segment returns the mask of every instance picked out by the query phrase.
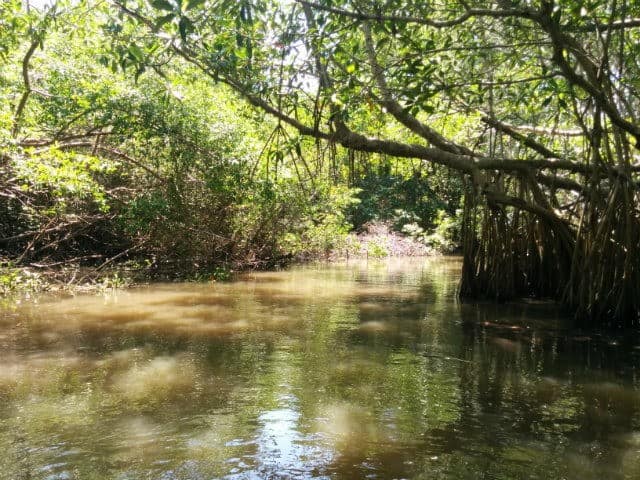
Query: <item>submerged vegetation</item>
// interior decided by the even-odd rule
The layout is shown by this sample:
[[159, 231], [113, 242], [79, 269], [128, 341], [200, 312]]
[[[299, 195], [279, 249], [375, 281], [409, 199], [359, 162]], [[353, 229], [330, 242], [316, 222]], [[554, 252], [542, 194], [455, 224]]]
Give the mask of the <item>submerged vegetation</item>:
[[[7, 0], [0, 7], [0, 90], [5, 101], [0, 104], [0, 255], [16, 267], [45, 268], [74, 264], [98, 271], [127, 260], [153, 276], [190, 275], [248, 267], [263, 268], [349, 246], [345, 236], [352, 227], [360, 231], [373, 221], [384, 222], [431, 247], [464, 254], [460, 292], [463, 297], [503, 300], [521, 296], [550, 297], [560, 301], [584, 325], [638, 326], [640, 318], [639, 102], [640, 5], [627, 0], [575, 2], [537, 1], [407, 2], [224, 0], [131, 0], [38, 2], [38, 9], [18, 0]], [[383, 247], [372, 245], [372, 256], [383, 256]]]

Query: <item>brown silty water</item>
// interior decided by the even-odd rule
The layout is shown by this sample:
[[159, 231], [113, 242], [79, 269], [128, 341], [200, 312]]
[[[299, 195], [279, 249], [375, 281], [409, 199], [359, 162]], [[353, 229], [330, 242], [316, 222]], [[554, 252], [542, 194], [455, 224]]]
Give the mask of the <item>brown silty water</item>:
[[455, 295], [460, 266], [458, 258], [412, 259], [297, 267], [283, 272], [251, 274], [225, 284], [164, 284], [96, 296], [46, 297], [4, 309], [0, 320], [0, 478], [23, 479], [398, 478], [451, 479], [499, 478], [640, 479], [640, 339], [635, 334], [613, 335], [600, 332], [576, 332], [549, 303], [459, 304]]

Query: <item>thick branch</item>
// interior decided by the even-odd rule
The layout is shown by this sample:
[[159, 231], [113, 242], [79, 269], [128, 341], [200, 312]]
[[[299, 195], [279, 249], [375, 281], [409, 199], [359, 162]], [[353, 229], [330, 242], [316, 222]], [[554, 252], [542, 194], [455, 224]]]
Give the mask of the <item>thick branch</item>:
[[334, 140], [346, 147], [354, 150], [378, 153], [382, 153], [403, 158], [413, 158], [425, 160], [442, 165], [467, 173], [471, 173], [474, 168], [473, 158], [469, 156], [451, 153], [438, 148], [424, 146], [415, 144], [405, 143], [368, 137], [348, 130], [339, 129], [334, 136]]
[[573, 240], [574, 236], [570, 229], [569, 224], [566, 220], [562, 219], [556, 215], [553, 211], [538, 205], [530, 203], [518, 197], [511, 196], [492, 190], [485, 190], [484, 193], [488, 202], [505, 205], [512, 206], [520, 210], [527, 211], [548, 222], [560, 236], [565, 243], [566, 247], [571, 250], [573, 246]]
[[253, 105], [259, 108], [273, 116], [279, 119], [298, 130], [301, 134], [320, 139], [328, 140], [332, 139], [332, 134], [308, 126], [293, 118], [276, 108], [260, 97], [251, 93], [242, 85], [227, 77], [220, 77], [220, 80], [231, 87]]
[[32, 91], [29, 74], [29, 67], [31, 59], [40, 44], [40, 40], [36, 38], [32, 42], [23, 59], [22, 64], [22, 74], [24, 85], [24, 91], [14, 114], [12, 133], [13, 138], [16, 138], [19, 134], [21, 119], [29, 97]]
[[[636, 148], [640, 150], [640, 126], [633, 123], [623, 118], [615, 105], [598, 86], [593, 83], [597, 76], [597, 68], [582, 49], [581, 45], [573, 38], [562, 31], [560, 25], [554, 22], [550, 16], [542, 15], [536, 19], [538, 23], [549, 35], [553, 44], [553, 60], [561, 70], [564, 76], [571, 84], [579, 87], [590, 95], [596, 103], [609, 118], [613, 124], [633, 136], [636, 140]], [[589, 80], [578, 73], [569, 63], [565, 55], [565, 49], [569, 49], [576, 57], [579, 63], [587, 73]]]
[[[392, 22], [406, 24], [410, 23], [429, 26], [436, 28], [444, 28], [459, 25], [474, 17], [508, 18], [513, 17], [533, 19], [538, 15], [537, 11], [530, 9], [507, 9], [503, 10], [467, 8], [465, 12], [456, 18], [448, 20], [438, 20], [422, 17], [399, 15], [388, 15], [368, 13], [357, 11], [352, 11], [320, 4], [320, 3], [304, 0], [294, 0], [298, 3], [323, 11], [347, 18], [363, 21]], [[577, 27], [573, 27], [572, 30], [587, 33], [608, 30], [621, 30], [640, 27], [640, 18], [627, 18], [608, 23], [594, 22]]]
[[640, 18], [624, 18], [626, 19], [617, 20], [610, 23], [592, 22], [586, 25], [579, 27], [575, 28], [574, 30], [582, 32], [599, 32], [608, 30], [611, 31], [616, 31], [623, 30], [640, 27]]
[[68, 135], [60, 138], [48, 139], [26, 139], [18, 143], [19, 146], [27, 148], [30, 147], [43, 147], [52, 145], [58, 142], [59, 143], [68, 142], [74, 140], [99, 136], [103, 136], [110, 135], [112, 132], [97, 131], [95, 132], [87, 132], [78, 134]]
[[459, 25], [474, 17], [482, 16], [496, 18], [507, 18], [511, 17], [532, 18], [535, 14], [534, 10], [524, 9], [511, 9], [501, 10], [468, 8], [463, 14], [456, 18], [448, 20], [434, 20], [429, 18], [412, 16], [394, 15], [372, 14], [368, 13], [351, 11], [333, 7], [326, 6], [315, 2], [304, 0], [295, 0], [296, 2], [314, 9], [332, 13], [344, 17], [362, 21], [392, 22], [401, 23], [412, 23], [429, 26], [436, 28], [444, 28]]
[[585, 134], [583, 130], [579, 129], [548, 128], [534, 125], [514, 125], [501, 122], [505, 127], [517, 132], [522, 132], [531, 133], [542, 136], [576, 137], [580, 137]]
[[428, 141], [433, 145], [449, 152], [467, 155], [473, 155], [470, 149], [454, 144], [407, 112], [404, 109], [397, 101], [393, 99], [385, 79], [383, 69], [378, 62], [369, 25], [364, 22], [363, 27], [365, 38], [365, 42], [367, 53], [373, 76], [381, 93], [382, 99], [378, 102], [403, 125], [412, 131]]
[[508, 125], [501, 122], [494, 118], [485, 115], [482, 117], [482, 121], [499, 131], [502, 132], [540, 154], [545, 158], [560, 158], [562, 155], [557, 154], [538, 142], [516, 131]]
[[538, 173], [535, 178], [541, 184], [553, 189], [560, 189], [573, 191], [581, 194], [586, 192], [588, 190], [583, 185], [575, 181], [568, 178], [561, 177], [554, 175], [547, 175], [540, 173]]

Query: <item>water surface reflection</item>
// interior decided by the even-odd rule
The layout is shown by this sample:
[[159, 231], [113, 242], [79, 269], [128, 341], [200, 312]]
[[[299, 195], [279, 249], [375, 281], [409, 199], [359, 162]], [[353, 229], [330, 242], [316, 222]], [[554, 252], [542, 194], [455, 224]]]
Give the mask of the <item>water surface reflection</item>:
[[539, 302], [520, 304], [460, 304], [454, 300], [459, 264], [455, 259], [414, 260], [296, 268], [286, 272], [253, 274], [226, 285], [156, 285], [106, 296], [46, 299], [1, 312], [0, 318], [0, 478], [26, 479], [395, 478], [455, 479], [474, 478], [640, 479], [640, 338], [631, 334], [616, 336], [571, 331], [551, 305]]

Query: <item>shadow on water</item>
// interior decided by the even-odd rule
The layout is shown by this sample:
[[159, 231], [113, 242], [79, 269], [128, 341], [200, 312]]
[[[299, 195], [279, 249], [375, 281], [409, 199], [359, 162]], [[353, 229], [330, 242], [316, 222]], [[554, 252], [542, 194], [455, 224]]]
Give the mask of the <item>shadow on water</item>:
[[192, 479], [217, 478], [414, 478], [437, 479], [507, 478], [640, 479], [640, 338], [634, 334], [617, 336], [599, 332], [574, 332], [552, 305], [540, 301], [515, 304], [460, 304], [454, 299], [459, 265], [456, 259], [413, 259], [406, 261], [303, 267], [282, 272], [248, 274], [235, 283], [207, 285], [185, 284], [160, 285], [103, 296], [47, 298], [0, 313], [0, 448], [0, 478], [59, 479], [132, 478]]

